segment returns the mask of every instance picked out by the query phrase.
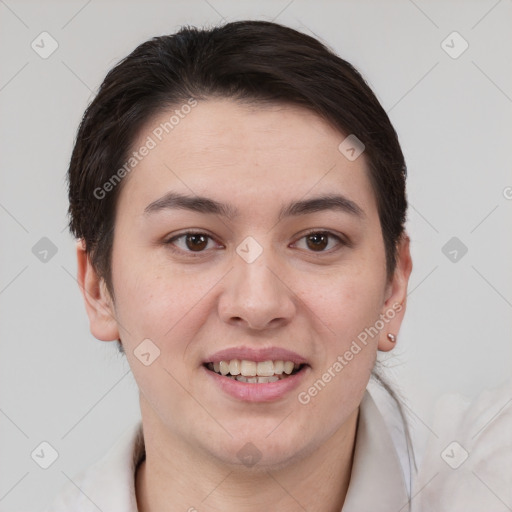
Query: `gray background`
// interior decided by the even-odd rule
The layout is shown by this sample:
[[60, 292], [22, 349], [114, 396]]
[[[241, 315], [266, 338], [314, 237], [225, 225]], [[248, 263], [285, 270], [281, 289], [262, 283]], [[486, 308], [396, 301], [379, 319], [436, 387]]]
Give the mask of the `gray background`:
[[[495, 387], [510, 377], [512, 357], [512, 189], [511, 157], [512, 57], [512, 0], [450, 1], [402, 0], [392, 1], [249, 1], [125, 2], [105, 1], [31, 2], [0, 0], [0, 144], [0, 220], [2, 245], [0, 255], [0, 432], [0, 511], [40, 510], [69, 478], [98, 459], [139, 415], [136, 386], [124, 358], [117, 354], [114, 344], [97, 341], [89, 334], [88, 321], [76, 281], [74, 242], [65, 229], [67, 205], [65, 175], [79, 119], [107, 71], [138, 44], [153, 36], [175, 32], [183, 24], [202, 25], [247, 18], [274, 20], [317, 36], [364, 73], [397, 129], [408, 164], [409, 227], [414, 262], [406, 319], [387, 372], [408, 399], [417, 439], [428, 438], [433, 404], [442, 393], [455, 392], [474, 398], [482, 389]], [[43, 440], [49, 442], [60, 456], [47, 470], [40, 468], [30, 456]], [[49, 32], [60, 46], [45, 60], [30, 46], [43, 30]], [[456, 30], [470, 46], [458, 59], [448, 56], [441, 43]], [[441, 249], [455, 236], [469, 249], [457, 262], [450, 261]], [[31, 250], [43, 236], [51, 240], [58, 252], [43, 262]], [[461, 40], [447, 39], [453, 53], [461, 49]]]

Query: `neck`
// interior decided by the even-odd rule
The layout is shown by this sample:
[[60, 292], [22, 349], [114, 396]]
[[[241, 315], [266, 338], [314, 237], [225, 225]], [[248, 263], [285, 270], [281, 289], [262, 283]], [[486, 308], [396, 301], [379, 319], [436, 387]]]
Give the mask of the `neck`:
[[223, 511], [248, 512], [266, 510], [274, 510], [322, 512], [339, 512], [342, 508], [350, 481], [358, 413], [357, 408], [341, 428], [337, 431], [321, 446], [299, 460], [280, 468], [248, 469], [225, 465], [199, 452], [192, 447], [173, 441], [158, 427], [159, 423], [144, 422], [144, 435], [146, 446], [146, 459], [140, 465], [136, 474], [135, 485], [139, 512], [154, 512], [171, 509], [192, 512]]

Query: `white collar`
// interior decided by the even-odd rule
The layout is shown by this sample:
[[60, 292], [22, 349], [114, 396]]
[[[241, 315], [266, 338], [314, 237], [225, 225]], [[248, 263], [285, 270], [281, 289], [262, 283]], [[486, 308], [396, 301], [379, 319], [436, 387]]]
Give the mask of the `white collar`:
[[[358, 424], [351, 478], [345, 501], [341, 512], [365, 512], [394, 511], [409, 512], [411, 472], [407, 444], [405, 439], [406, 454], [402, 450], [398, 453], [389, 430], [392, 426], [386, 420], [367, 389], [360, 406]], [[396, 416], [390, 419], [396, 421]]]
[[[401, 443], [397, 445], [397, 429], [391, 425], [397, 424], [397, 413], [383, 406], [380, 411], [367, 389], [360, 405], [352, 472], [346, 499], [341, 512], [364, 512], [395, 511], [405, 512], [409, 511], [410, 479], [409, 450]], [[67, 512], [72, 509], [84, 512], [137, 512], [135, 489], [135, 469], [145, 454], [141, 420], [129, 428], [113, 447], [96, 463], [80, 473], [64, 486], [57, 498], [46, 512]]]

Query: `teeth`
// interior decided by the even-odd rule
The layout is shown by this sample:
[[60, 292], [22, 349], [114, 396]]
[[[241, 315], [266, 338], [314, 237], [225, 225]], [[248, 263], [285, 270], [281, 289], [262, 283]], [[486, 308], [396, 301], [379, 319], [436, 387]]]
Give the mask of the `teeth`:
[[245, 377], [241, 375], [239, 375], [231, 378], [238, 380], [237, 381], [249, 383], [267, 383], [276, 382], [281, 379], [277, 376], [261, 377]]
[[267, 383], [276, 382], [279, 380], [281, 380], [278, 376], [274, 375], [266, 377], [265, 376], [261, 377], [257, 377], [258, 379], [258, 383]]
[[234, 376], [239, 375], [240, 375], [241, 371], [240, 369], [241, 365], [241, 364], [240, 360], [234, 359], [236, 360], [231, 360], [229, 363], [229, 373]]
[[242, 360], [241, 363], [241, 368], [240, 370], [242, 375], [249, 377], [252, 376], [256, 376], [257, 370], [257, 363], [252, 361]]
[[223, 361], [207, 364], [208, 368], [221, 375], [236, 378], [239, 382], [260, 383], [274, 382], [289, 375], [295, 370], [300, 369], [300, 364], [289, 361], [278, 360], [274, 361], [270, 360], [258, 362], [234, 359], [230, 361]]
[[223, 375], [227, 375], [229, 372], [230, 370], [230, 364], [224, 361], [220, 361], [220, 373]]
[[291, 374], [294, 368], [294, 363], [290, 361], [286, 361], [285, 363], [284, 361], [284, 372], [289, 375], [290, 374]]
[[274, 362], [274, 373], [278, 375], [282, 374], [284, 370], [284, 362], [280, 360]]
[[265, 361], [263, 362], [258, 362], [257, 365], [257, 375], [260, 376], [266, 377], [274, 375], [274, 366], [273, 361]]

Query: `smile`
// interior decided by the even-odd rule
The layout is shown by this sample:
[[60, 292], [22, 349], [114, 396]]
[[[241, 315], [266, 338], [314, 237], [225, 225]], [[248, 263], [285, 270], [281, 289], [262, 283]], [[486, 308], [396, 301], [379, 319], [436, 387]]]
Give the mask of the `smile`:
[[237, 381], [253, 384], [273, 383], [285, 379], [301, 370], [304, 365], [290, 361], [277, 360], [275, 361], [270, 360], [257, 362], [256, 361], [233, 359], [229, 361], [211, 362], [205, 364], [206, 368], [215, 373]]

